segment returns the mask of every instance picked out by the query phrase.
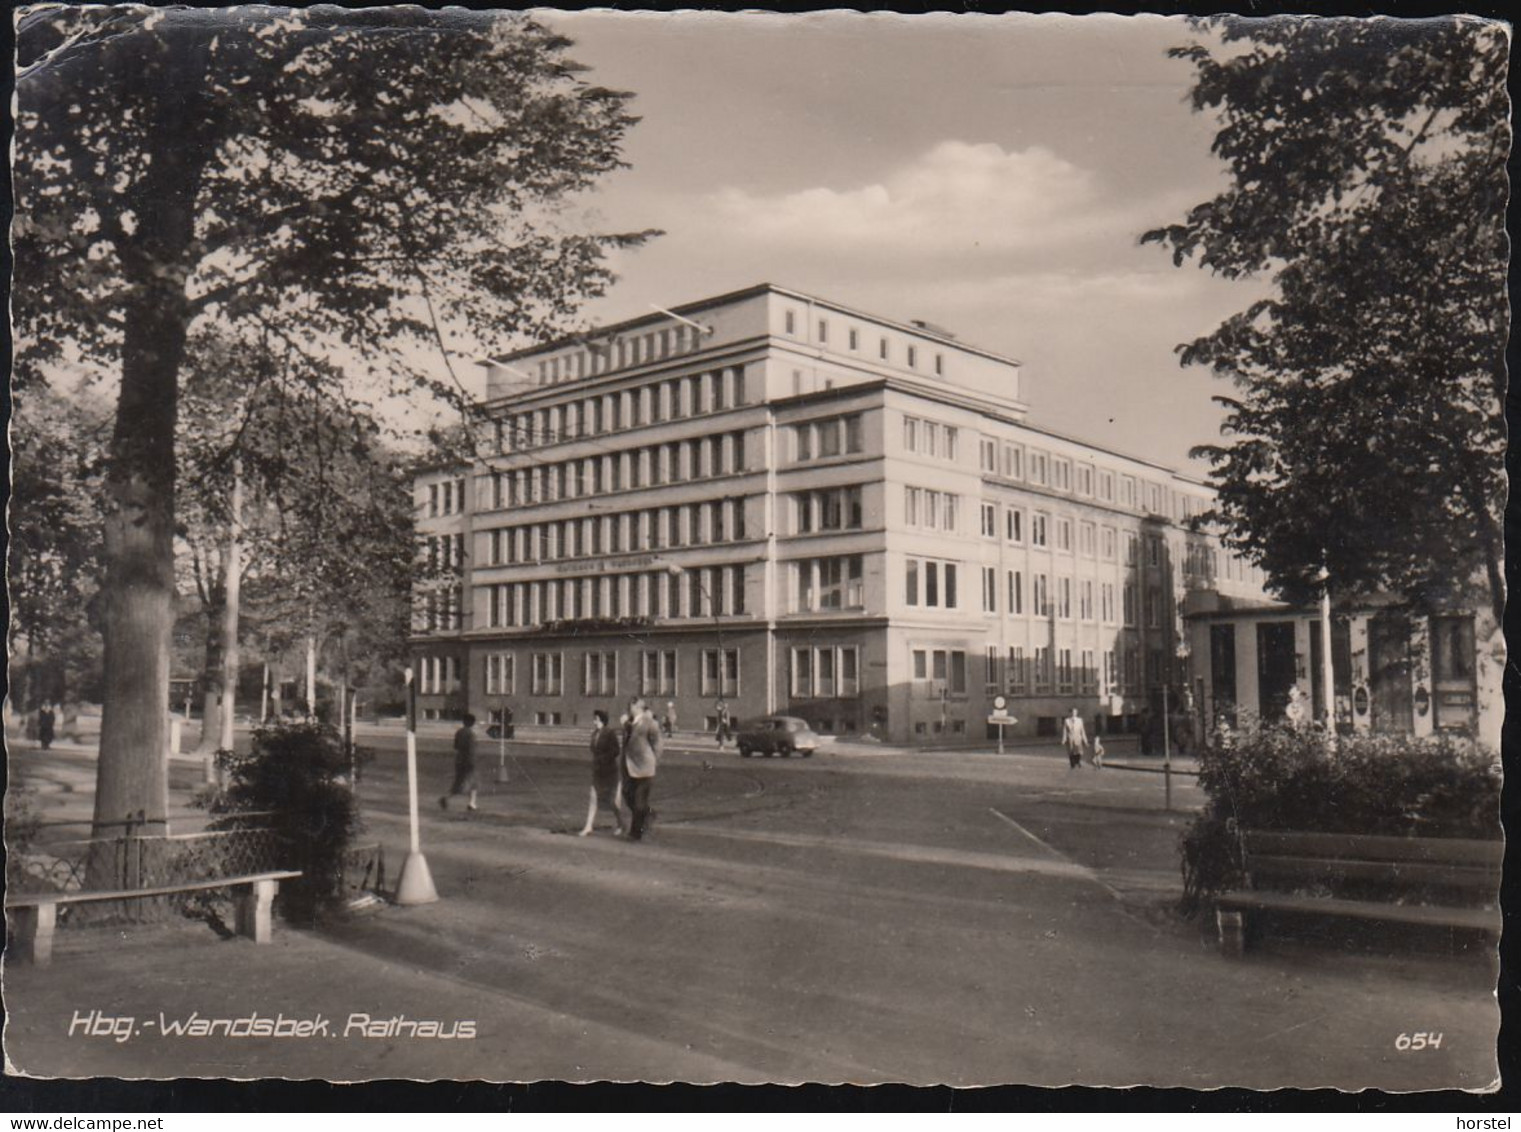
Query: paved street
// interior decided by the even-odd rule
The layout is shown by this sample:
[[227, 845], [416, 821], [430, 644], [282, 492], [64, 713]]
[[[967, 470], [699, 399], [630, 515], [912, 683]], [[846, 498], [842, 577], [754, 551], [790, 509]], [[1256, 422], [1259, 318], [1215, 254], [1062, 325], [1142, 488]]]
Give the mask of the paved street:
[[[422, 908], [380, 908], [320, 934], [282, 929], [267, 949], [191, 927], [147, 929], [127, 939], [101, 932], [66, 933], [51, 969], [6, 968], [7, 1052], [13, 1066], [37, 1074], [479, 1077], [490, 1079], [904, 1082], [1383, 1088], [1484, 1087], [1494, 1079], [1494, 966], [1485, 956], [1449, 954], [1439, 939], [1341, 947], [1272, 940], [1240, 962], [1220, 958], [1207, 931], [1176, 919], [1176, 840], [1187, 815], [1163, 811], [1160, 774], [1068, 769], [1055, 750], [913, 754], [838, 749], [809, 760], [742, 760], [730, 750], [670, 754], [656, 783], [653, 839], [629, 846], [603, 825], [590, 839], [567, 835], [584, 817], [588, 766], [577, 748], [514, 748], [508, 785], [493, 787], [494, 750], [485, 762], [479, 815], [440, 814], [436, 799], [451, 775], [446, 737], [427, 736], [422, 756], [424, 846], [442, 901]], [[67, 1035], [72, 1010], [138, 1017], [311, 1016], [475, 1020], [473, 1041], [339, 1034], [332, 1040], [141, 1035], [125, 1041]], [[399, 734], [365, 737], [382, 752], [361, 786], [371, 835], [384, 842], [393, 874], [406, 850], [404, 771]], [[51, 816], [88, 810], [89, 753], [41, 754], [22, 749], [11, 764]], [[1438, 1049], [1399, 1052], [1394, 1039], [1414, 1030], [1442, 1033]], [[175, 797], [184, 799], [197, 776], [194, 763], [174, 763]], [[1197, 790], [1177, 784], [1179, 804], [1197, 804]]]

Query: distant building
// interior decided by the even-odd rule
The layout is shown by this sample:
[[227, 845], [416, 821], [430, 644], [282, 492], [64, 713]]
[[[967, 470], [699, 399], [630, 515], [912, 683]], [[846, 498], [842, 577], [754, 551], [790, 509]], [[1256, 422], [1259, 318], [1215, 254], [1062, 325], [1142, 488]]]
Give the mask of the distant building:
[[1020, 734], [1051, 734], [1072, 706], [1107, 730], [1128, 729], [1165, 683], [1181, 695], [1191, 687], [1182, 600], [1198, 590], [1261, 603], [1261, 576], [1187, 523], [1212, 503], [1207, 486], [1164, 467], [1028, 424], [1018, 362], [972, 346], [927, 323], [898, 323], [775, 286], [763, 285], [679, 307], [516, 353], [491, 364], [482, 415], [493, 452], [470, 467], [429, 471], [415, 481], [420, 530], [439, 575], [420, 585], [414, 646], [424, 718], [491, 717], [506, 703], [518, 724], [586, 727], [598, 706], [615, 715], [636, 691], [675, 702], [681, 728], [712, 728], [720, 696], [740, 720], [777, 712], [804, 717], [819, 731], [913, 743], [985, 738], [993, 697], [1006, 696]]

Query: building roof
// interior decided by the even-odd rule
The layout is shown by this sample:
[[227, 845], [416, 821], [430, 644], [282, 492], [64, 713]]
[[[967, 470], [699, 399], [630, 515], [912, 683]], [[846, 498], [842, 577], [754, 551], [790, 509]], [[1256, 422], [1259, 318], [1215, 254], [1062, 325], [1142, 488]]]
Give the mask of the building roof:
[[[826, 298], [767, 282], [763, 282], [741, 289], [667, 308], [673, 313], [687, 317], [715, 307], [727, 305], [762, 294], [771, 293], [815, 304], [846, 315], [868, 321], [1014, 366], [1023, 365], [1018, 360], [964, 342], [939, 326], [920, 320], [901, 321], [861, 311]], [[583, 343], [588, 339], [632, 330], [639, 327], [668, 320], [668, 316], [658, 311], [652, 312], [509, 352], [495, 360], [507, 363], [544, 352]]]

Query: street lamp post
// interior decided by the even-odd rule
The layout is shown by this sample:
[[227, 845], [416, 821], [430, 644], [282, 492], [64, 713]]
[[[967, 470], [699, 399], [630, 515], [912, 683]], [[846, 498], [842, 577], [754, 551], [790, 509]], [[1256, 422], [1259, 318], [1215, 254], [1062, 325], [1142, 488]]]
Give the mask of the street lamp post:
[[1332, 650], [1332, 636], [1331, 609], [1328, 571], [1323, 565], [1318, 576], [1321, 589], [1320, 631], [1322, 664], [1322, 686], [1325, 709], [1325, 723], [1328, 740], [1334, 743], [1336, 728], [1334, 665]]

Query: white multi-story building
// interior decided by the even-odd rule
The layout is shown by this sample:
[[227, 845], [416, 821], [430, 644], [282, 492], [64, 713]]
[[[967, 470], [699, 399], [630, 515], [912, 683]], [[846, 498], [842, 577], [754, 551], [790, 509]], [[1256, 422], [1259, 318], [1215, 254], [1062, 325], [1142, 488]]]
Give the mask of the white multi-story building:
[[1169, 469], [1029, 424], [1018, 362], [967, 344], [931, 324], [894, 322], [783, 288], [761, 285], [544, 345], [490, 363], [482, 416], [493, 453], [468, 468], [440, 469], [418, 477], [419, 527], [443, 578], [422, 583], [415, 638], [423, 713], [438, 719], [469, 710], [486, 719], [508, 704], [517, 723], [586, 727], [596, 706], [616, 713], [636, 691], [676, 706], [679, 728], [711, 728], [719, 697], [740, 720], [764, 714], [797, 714], [826, 734], [872, 733], [898, 743], [985, 737], [992, 697], [1004, 694], [1022, 733], [1050, 733], [1073, 705], [1108, 729], [1128, 727], [1160, 687], [1187, 688], [1181, 602], [1188, 591], [1209, 590], [1248, 604], [1262, 599], [1261, 577], [1188, 523], [1211, 504], [1209, 488]]

